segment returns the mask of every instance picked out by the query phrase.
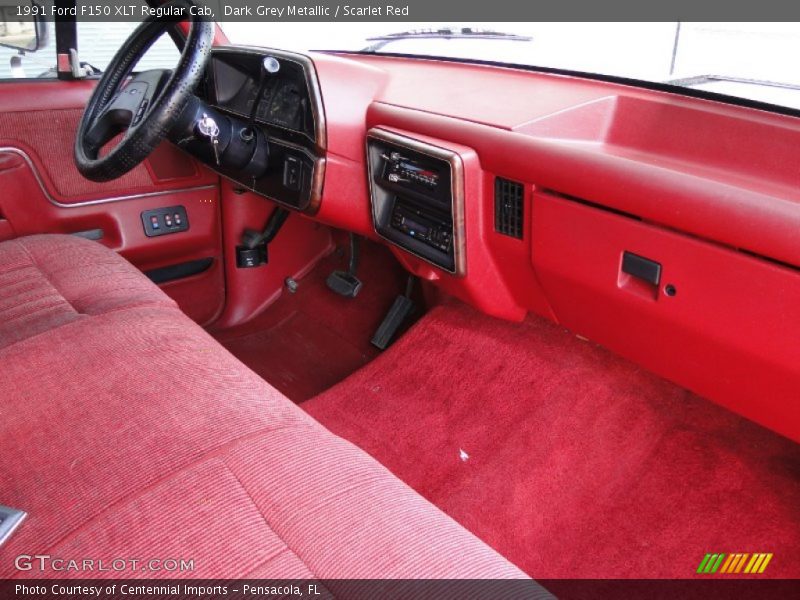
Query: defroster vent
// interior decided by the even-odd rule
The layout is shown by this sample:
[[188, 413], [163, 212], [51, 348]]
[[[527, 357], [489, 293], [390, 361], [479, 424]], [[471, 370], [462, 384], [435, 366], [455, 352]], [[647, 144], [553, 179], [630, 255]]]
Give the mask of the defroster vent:
[[495, 181], [495, 230], [502, 234], [519, 239], [523, 239], [524, 197], [524, 189], [522, 184], [512, 181], [497, 177]]

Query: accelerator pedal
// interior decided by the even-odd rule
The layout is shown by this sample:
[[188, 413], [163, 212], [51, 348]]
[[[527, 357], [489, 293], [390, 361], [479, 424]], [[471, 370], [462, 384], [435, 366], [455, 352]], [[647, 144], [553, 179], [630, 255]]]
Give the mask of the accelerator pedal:
[[415, 310], [415, 306], [411, 298], [415, 277], [409, 276], [405, 294], [397, 296], [382, 322], [373, 336], [371, 344], [380, 349], [384, 350], [391, 344], [397, 333], [409, 317]]
[[358, 265], [360, 245], [360, 238], [350, 232], [350, 259], [348, 271], [337, 270], [331, 273], [326, 280], [327, 287], [339, 295], [350, 298], [355, 298], [360, 291], [363, 285], [356, 275]]

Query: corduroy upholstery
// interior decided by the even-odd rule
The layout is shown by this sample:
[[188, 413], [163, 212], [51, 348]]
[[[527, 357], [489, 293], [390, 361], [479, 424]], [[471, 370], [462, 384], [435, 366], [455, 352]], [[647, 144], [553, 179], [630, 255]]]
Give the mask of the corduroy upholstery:
[[167, 558], [194, 559], [195, 571], [181, 573], [107, 572], [91, 576], [450, 578], [517, 578], [525, 575], [351, 444], [335, 436], [239, 362], [130, 265], [97, 243], [66, 236], [39, 236], [0, 243], [1, 302], [0, 346], [0, 503], [28, 511], [29, 517], [0, 550], [0, 577], [88, 576], [79, 572], [17, 571], [13, 560], [20, 554], [47, 554], [68, 559]]
[[39, 235], [3, 242], [0, 246], [0, 348], [74, 321], [119, 310], [145, 305], [175, 307], [174, 302], [168, 298], [139, 271], [100, 244], [72, 236], [56, 235]]

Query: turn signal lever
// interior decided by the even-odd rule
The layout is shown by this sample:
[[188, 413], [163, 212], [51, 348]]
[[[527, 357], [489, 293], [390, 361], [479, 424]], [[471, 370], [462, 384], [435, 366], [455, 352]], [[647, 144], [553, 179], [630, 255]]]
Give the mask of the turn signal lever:
[[202, 161], [223, 171], [234, 171], [238, 177], [251, 177], [256, 180], [265, 173], [269, 164], [269, 144], [264, 134], [260, 129], [245, 121], [222, 113], [193, 95], [168, 135], [170, 140]]

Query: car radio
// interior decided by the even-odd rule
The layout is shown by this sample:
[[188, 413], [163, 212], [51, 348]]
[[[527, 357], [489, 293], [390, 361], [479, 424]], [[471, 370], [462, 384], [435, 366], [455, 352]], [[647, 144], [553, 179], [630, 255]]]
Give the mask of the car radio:
[[445, 208], [449, 208], [450, 200], [450, 174], [449, 165], [436, 160], [431, 157], [426, 157], [410, 151], [389, 150], [381, 153], [380, 157], [384, 164], [381, 177], [383, 184], [395, 190], [422, 196]]
[[384, 172], [385, 179], [390, 182], [426, 190], [431, 190], [435, 191], [438, 186], [440, 178], [440, 174], [433, 168], [423, 166], [420, 164], [402, 156], [399, 152], [391, 152], [388, 154], [385, 153], [380, 156], [387, 163]]
[[463, 168], [460, 157], [451, 151], [381, 129], [372, 129], [368, 136], [368, 157], [373, 218], [376, 231], [379, 235], [409, 252], [454, 274], [463, 274], [465, 269], [463, 246]]
[[410, 202], [398, 197], [395, 201], [391, 219], [391, 227], [409, 236], [419, 240], [443, 252], [449, 252], [452, 239], [452, 222], [445, 218], [434, 218], [423, 209], [414, 207]]

